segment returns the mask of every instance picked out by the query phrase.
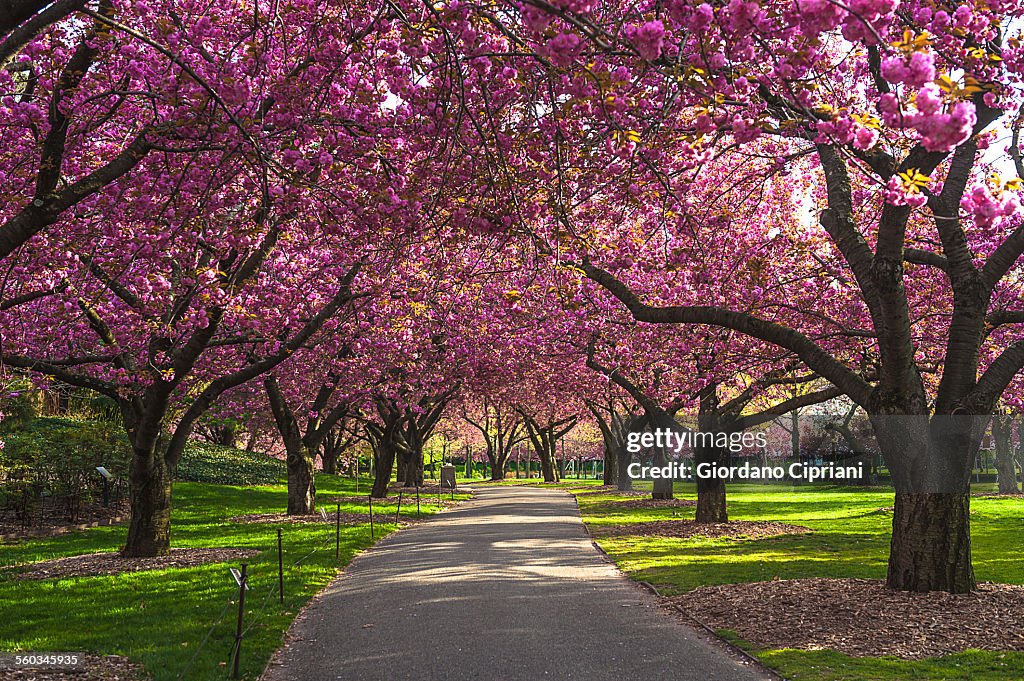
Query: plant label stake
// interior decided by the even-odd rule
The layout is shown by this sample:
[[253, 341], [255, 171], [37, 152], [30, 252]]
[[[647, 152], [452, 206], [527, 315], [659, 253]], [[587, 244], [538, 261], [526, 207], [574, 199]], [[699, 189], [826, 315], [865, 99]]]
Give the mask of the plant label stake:
[[231, 568], [231, 572], [239, 586], [239, 602], [236, 629], [234, 656], [233, 664], [232, 677], [236, 679], [239, 678], [240, 657], [242, 637], [242, 628], [244, 609], [244, 603], [245, 591], [249, 588], [247, 582], [247, 564], [242, 563], [240, 572], [234, 568]]

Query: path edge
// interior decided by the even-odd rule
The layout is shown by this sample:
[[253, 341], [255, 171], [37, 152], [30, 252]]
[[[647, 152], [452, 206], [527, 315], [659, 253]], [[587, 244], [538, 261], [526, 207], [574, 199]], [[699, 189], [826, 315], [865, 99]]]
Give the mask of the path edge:
[[[599, 554], [629, 583], [643, 587], [651, 595], [655, 596], [659, 607], [670, 609], [686, 618], [691, 624], [690, 628], [698, 635], [739, 661], [757, 669], [775, 681], [788, 681], [778, 671], [771, 668], [758, 658], [730, 641], [721, 637], [709, 626], [680, 605], [671, 602], [652, 584], [646, 581], [633, 579], [630, 575], [620, 568], [616, 562], [599, 544], [585, 521], [579, 508], [578, 497], [572, 491], [564, 490], [573, 497], [585, 534]], [[679, 626], [687, 626], [681, 622]]]
[[275, 663], [281, 664], [279, 658], [283, 650], [288, 643], [296, 626], [309, 609], [321, 598], [326, 591], [345, 578], [350, 567], [374, 549], [386, 545], [401, 533], [430, 522], [434, 519], [451, 510], [459, 508], [463, 504], [473, 500], [476, 492], [470, 486], [465, 488], [472, 496], [468, 499], [460, 500], [455, 506], [447, 506], [433, 514], [414, 523], [410, 523], [397, 529], [356, 553], [345, 565], [338, 568], [336, 574], [299, 609], [284, 633], [280, 644], [269, 658], [256, 681], [267, 681], [267, 673]]

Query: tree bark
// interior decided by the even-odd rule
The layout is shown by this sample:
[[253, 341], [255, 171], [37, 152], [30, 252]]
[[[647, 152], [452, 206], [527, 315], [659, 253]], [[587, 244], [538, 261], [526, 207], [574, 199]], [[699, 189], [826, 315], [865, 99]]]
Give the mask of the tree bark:
[[556, 482], [554, 466], [551, 453], [543, 449], [537, 452], [541, 462], [541, 469], [543, 477], [543, 481], [547, 483], [552, 483]]
[[[701, 523], [728, 523], [725, 481], [716, 477], [711, 478], [696, 476], [697, 498], [695, 521]], [[698, 428], [703, 433], [716, 433], [725, 431], [720, 414], [720, 403], [717, 391], [717, 384], [712, 383], [701, 390], [699, 399]], [[726, 462], [726, 450], [702, 440], [694, 450], [695, 465], [708, 464], [715, 467]]]
[[726, 486], [724, 481], [717, 479], [705, 479], [697, 478], [697, 492], [698, 496], [696, 510], [695, 521], [699, 523], [724, 523], [728, 522]]
[[994, 464], [997, 470], [998, 494], [1016, 494], [1018, 491], [1012, 443], [1012, 420], [998, 414], [993, 416], [992, 423], [992, 432], [996, 455]]
[[[652, 489], [652, 499], [668, 500], [674, 498], [674, 481], [670, 478], [658, 478], [653, 480]], [[668, 461], [662, 448], [655, 448], [652, 465], [659, 468], [667, 465]]]
[[121, 554], [126, 557], [148, 557], [169, 555], [170, 551], [170, 529], [172, 478], [163, 456], [150, 449], [136, 450], [131, 461], [130, 487], [131, 516], [127, 540]]
[[491, 473], [490, 480], [495, 481], [504, 480], [506, 476], [506, 465], [511, 451], [507, 449], [493, 454], [488, 453], [488, 458], [491, 464]]
[[321, 465], [323, 473], [327, 474], [336, 475], [338, 471], [338, 459], [341, 451], [340, 444], [335, 442], [333, 437], [327, 437], [323, 443], [321, 453]]
[[976, 585], [971, 559], [969, 520], [970, 493], [944, 494], [896, 492], [887, 586], [893, 589], [922, 592], [938, 590], [954, 593], [969, 593]]
[[405, 487], [411, 487], [422, 486], [423, 482], [423, 465], [422, 450], [414, 451], [400, 454], [398, 460], [399, 464], [398, 479], [401, 480]]
[[315, 453], [304, 448], [300, 448], [293, 452], [289, 452], [287, 458], [288, 486], [288, 492], [287, 515], [309, 515], [315, 513], [315, 475], [314, 471]]
[[628, 473], [629, 466], [632, 462], [632, 454], [626, 451], [624, 445], [617, 455], [616, 460], [618, 468], [616, 486], [619, 491], [628, 491], [632, 490], [632, 479]]
[[607, 443], [604, 449], [602, 484], [608, 486], [613, 486], [618, 484], [619, 475], [618, 454], [617, 449], [613, 442], [610, 448]]
[[370, 495], [375, 498], [384, 498], [387, 494], [387, 490], [395, 463], [395, 449], [386, 445], [378, 446], [374, 452], [375, 465], [374, 476], [374, 481]]

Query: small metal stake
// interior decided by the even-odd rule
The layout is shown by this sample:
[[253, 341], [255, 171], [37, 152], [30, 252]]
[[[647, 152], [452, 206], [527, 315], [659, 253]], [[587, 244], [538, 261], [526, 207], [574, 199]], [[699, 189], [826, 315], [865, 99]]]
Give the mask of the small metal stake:
[[368, 497], [369, 501], [370, 528], [371, 539], [374, 539], [374, 522], [372, 502], [372, 494]]
[[336, 507], [336, 540], [335, 555], [336, 561], [339, 557], [340, 545], [340, 502]]
[[246, 580], [247, 564], [242, 563], [239, 584], [239, 603], [236, 630], [236, 638], [232, 677], [236, 679], [239, 678], [240, 655], [242, 638], [242, 628], [244, 609], [244, 601], [246, 586]]
[[399, 488], [400, 493], [399, 498], [395, 519], [396, 525], [399, 521], [399, 519], [402, 501], [403, 495], [403, 489]]
[[416, 487], [416, 497], [417, 509], [416, 513], [418, 518], [420, 515], [420, 489], [418, 484]]
[[278, 558], [279, 566], [279, 597], [280, 603], [284, 603], [283, 584], [283, 568], [282, 545], [282, 531], [280, 527], [277, 530]]

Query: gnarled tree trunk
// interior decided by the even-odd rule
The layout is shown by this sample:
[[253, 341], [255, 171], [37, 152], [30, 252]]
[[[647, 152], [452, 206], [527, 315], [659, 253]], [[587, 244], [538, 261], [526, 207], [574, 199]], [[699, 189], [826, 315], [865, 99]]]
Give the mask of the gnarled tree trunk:
[[[728, 519], [725, 481], [715, 476], [710, 477], [697, 475], [696, 479], [697, 495], [697, 503], [695, 517], [696, 522], [705, 523], [726, 523]], [[699, 398], [698, 427], [702, 434], [716, 434], [723, 428], [719, 414], [719, 401], [716, 384], [712, 384], [701, 390]], [[695, 448], [694, 455], [696, 467], [706, 464], [715, 467], [726, 462], [727, 458], [725, 450], [702, 439]]]
[[390, 446], [386, 443], [381, 443], [374, 446], [374, 460], [375, 465], [374, 476], [374, 481], [371, 490], [370, 495], [375, 498], [384, 498], [387, 494], [388, 487], [394, 467], [396, 456], [394, 447]]
[[315, 473], [314, 469], [315, 453], [300, 445], [292, 451], [287, 453], [288, 494], [287, 511], [288, 515], [309, 515], [315, 513]]
[[134, 450], [129, 472], [131, 513], [128, 536], [122, 554], [126, 557], [148, 557], [168, 555], [170, 551], [170, 527], [172, 484], [172, 476], [163, 456], [153, 448], [143, 448]]
[[895, 499], [893, 530], [888, 568], [887, 586], [894, 589], [921, 592], [939, 590], [955, 593], [967, 593], [975, 589], [975, 578], [972, 565], [969, 520], [969, 493], [951, 494], [897, 492]]

